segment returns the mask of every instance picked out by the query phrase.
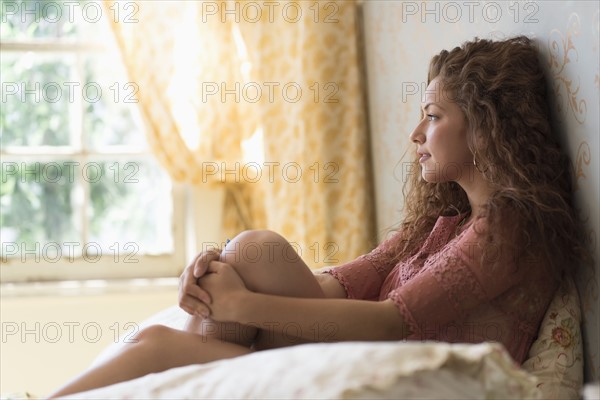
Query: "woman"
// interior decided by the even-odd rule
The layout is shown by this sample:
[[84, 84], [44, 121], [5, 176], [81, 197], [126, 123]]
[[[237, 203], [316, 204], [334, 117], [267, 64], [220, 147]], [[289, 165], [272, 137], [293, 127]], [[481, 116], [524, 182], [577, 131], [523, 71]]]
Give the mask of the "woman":
[[415, 145], [415, 165], [421, 173], [412, 175], [407, 196], [404, 220], [398, 232], [371, 252], [349, 263], [314, 276], [284, 238], [270, 231], [247, 231], [234, 238], [223, 250], [200, 254], [182, 273], [179, 305], [191, 315], [184, 331], [154, 325], [138, 333], [137, 340], [112, 359], [78, 377], [52, 396], [58, 396], [96, 388], [174, 367], [243, 355], [254, 351], [313, 341], [376, 340], [436, 340], [474, 343], [489, 340], [502, 342], [517, 362], [523, 362], [564, 269], [574, 264], [580, 248], [572, 206], [569, 165], [552, 135], [546, 97], [546, 85], [535, 47], [526, 36], [501, 41], [475, 40], [436, 56], [431, 60], [421, 119], [409, 138]]

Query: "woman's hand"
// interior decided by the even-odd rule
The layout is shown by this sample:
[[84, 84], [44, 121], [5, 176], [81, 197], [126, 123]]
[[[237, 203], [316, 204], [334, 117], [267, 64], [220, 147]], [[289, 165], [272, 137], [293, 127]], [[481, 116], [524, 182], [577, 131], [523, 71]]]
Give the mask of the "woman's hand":
[[211, 261], [207, 273], [198, 280], [199, 286], [210, 295], [210, 303], [205, 304], [209, 304], [210, 316], [213, 320], [221, 322], [236, 322], [239, 314], [240, 308], [245, 299], [245, 295], [251, 293], [245, 286], [243, 281], [235, 269], [229, 264], [218, 261]]
[[221, 251], [216, 249], [200, 253], [185, 269], [180, 277], [179, 288], [179, 306], [190, 315], [207, 316], [210, 312], [208, 305], [211, 299], [208, 293], [198, 285], [198, 279], [206, 274], [211, 261], [219, 260]]

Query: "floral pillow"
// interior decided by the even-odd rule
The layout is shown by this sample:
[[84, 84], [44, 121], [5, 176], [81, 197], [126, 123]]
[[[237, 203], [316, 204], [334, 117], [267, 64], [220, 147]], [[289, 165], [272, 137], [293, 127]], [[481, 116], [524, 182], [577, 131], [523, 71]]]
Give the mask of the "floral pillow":
[[581, 321], [581, 309], [577, 289], [571, 276], [566, 274], [546, 313], [541, 325], [537, 340], [533, 344], [529, 352], [529, 358], [522, 364], [523, 368], [537, 377], [539, 381], [538, 386], [544, 398], [561, 399], [579, 399], [579, 392], [583, 383], [583, 357], [582, 340], [580, 327]]

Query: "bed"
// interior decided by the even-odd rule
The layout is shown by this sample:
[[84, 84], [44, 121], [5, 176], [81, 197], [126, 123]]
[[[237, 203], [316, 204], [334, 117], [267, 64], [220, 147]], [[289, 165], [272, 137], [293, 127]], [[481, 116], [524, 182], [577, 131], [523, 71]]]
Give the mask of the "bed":
[[[74, 399], [135, 399], [140, 398], [175, 399], [209, 398], [222, 399], [242, 398], [279, 399], [299, 398], [306, 399], [359, 399], [419, 398], [440, 399], [485, 399], [530, 398], [535, 399], [562, 398], [569, 399], [580, 398], [583, 379], [583, 354], [580, 328], [581, 316], [578, 294], [572, 279], [565, 278], [545, 315], [537, 338], [530, 351], [528, 360], [521, 366], [516, 365], [500, 343], [454, 344], [434, 342], [365, 342], [317, 343], [259, 352], [233, 359], [177, 368], [133, 380], [67, 397]], [[157, 323], [180, 329], [184, 324], [187, 314], [174, 305], [141, 323], [141, 327]], [[125, 344], [118, 342], [105, 349], [94, 362], [99, 364]]]

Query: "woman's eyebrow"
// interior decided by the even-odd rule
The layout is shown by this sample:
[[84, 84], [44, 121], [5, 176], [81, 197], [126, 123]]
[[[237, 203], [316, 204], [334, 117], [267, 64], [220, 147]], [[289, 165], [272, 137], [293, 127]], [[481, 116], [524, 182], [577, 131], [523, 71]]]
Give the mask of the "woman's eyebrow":
[[440, 108], [440, 109], [445, 110], [439, 103], [433, 102], [428, 102], [423, 108], [423, 110], [427, 111], [428, 107], [432, 105], [434, 105]]

